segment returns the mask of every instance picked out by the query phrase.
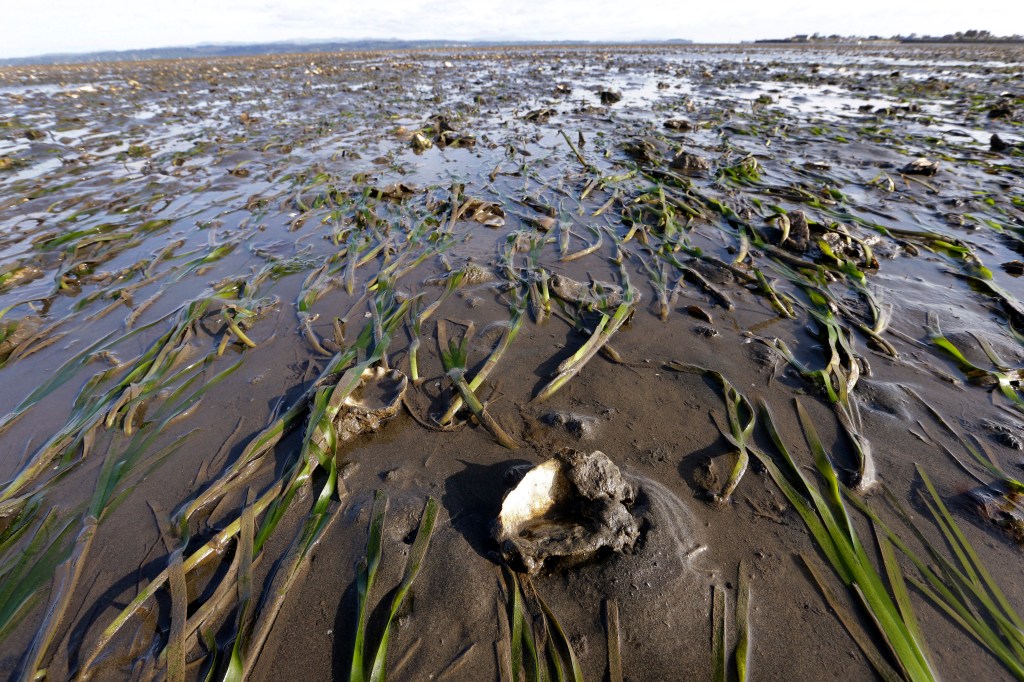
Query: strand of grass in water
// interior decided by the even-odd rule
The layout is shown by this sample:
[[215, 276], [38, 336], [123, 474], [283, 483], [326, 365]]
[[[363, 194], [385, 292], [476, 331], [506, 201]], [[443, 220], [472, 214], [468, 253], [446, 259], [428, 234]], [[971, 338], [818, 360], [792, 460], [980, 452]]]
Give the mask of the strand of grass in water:
[[621, 656], [621, 644], [618, 607], [615, 599], [606, 599], [605, 604], [606, 627], [609, 682], [623, 682], [623, 670]]
[[[518, 334], [524, 315], [522, 306], [513, 309], [512, 317], [508, 324], [508, 328], [488, 357], [484, 365], [468, 384], [469, 389], [475, 393], [486, 379], [497, 364], [500, 359]], [[449, 425], [463, 404], [462, 394], [452, 399], [452, 403], [439, 420], [440, 425]]]
[[[115, 456], [116, 450], [109, 450], [91, 502], [82, 523], [82, 528], [71, 555], [58, 570], [58, 583], [52, 592], [51, 604], [24, 659], [24, 674], [33, 678], [36, 671], [40, 669], [53, 637], [61, 622], [91, 548], [97, 526], [123, 499], [124, 492], [118, 494], [118, 486], [129, 474], [140, 457], [149, 451], [151, 444], [168, 423], [197, 403], [205, 392], [218, 384], [240, 366], [241, 360], [217, 375], [204, 385], [172, 407], [170, 407], [195, 380], [198, 376], [191, 379], [178, 388], [154, 414], [154, 419], [170, 413], [147, 437], [136, 437], [120, 455]], [[185, 434], [149, 457], [158, 463], [180, 447], [189, 434]]]
[[364, 657], [366, 652], [365, 645], [366, 629], [369, 610], [368, 599], [374, 583], [381, 558], [383, 529], [387, 505], [387, 496], [380, 490], [376, 490], [374, 497], [368, 536], [366, 556], [359, 564], [356, 583], [358, 608], [357, 613], [357, 625], [353, 649], [349, 682], [366, 682], [367, 678], [366, 663]]
[[930, 680], [934, 678], [923, 641], [916, 640], [912, 632], [917, 628], [910, 627], [888, 594], [881, 579], [860, 544], [840, 498], [837, 480], [810, 422], [802, 408], [798, 407], [802, 425], [815, 456], [818, 468], [828, 483], [831, 506], [803, 475], [780, 438], [766, 405], [762, 402], [762, 410], [769, 433], [792, 473], [801, 483], [805, 493], [810, 496], [813, 506], [807, 504], [802, 495], [793, 488], [772, 460], [753, 446], [750, 450], [760, 459], [788, 499], [804, 520], [815, 539], [844, 584], [863, 600], [905, 675], [912, 680]]
[[750, 602], [751, 598], [750, 585], [750, 579], [744, 561], [740, 560], [738, 571], [738, 594], [735, 617], [736, 621], [737, 642], [734, 655], [737, 671], [738, 682], [745, 682], [749, 679], [750, 659]]
[[[990, 600], [982, 597], [978, 592], [986, 589], [993, 594], [1002, 594], [990, 575], [983, 585], [974, 584], [933, 546], [916, 527], [888, 489], [883, 488], [889, 500], [907, 526], [941, 568], [942, 578], [926, 564], [861, 500], [848, 495], [847, 499], [871, 519], [874, 524], [885, 533], [886, 538], [912, 562], [924, 578], [925, 582], [912, 577], [907, 578], [917, 589], [1001, 661], [1016, 677], [1024, 679], [1024, 655], [1008, 646], [975, 611], [961, 590], [961, 585], [978, 598], [990, 616], [1010, 638], [1019, 639], [1021, 630], [1016, 624], [1006, 628], [1006, 624], [1020, 620], [1008, 602], [998, 607]], [[939, 525], [951, 547], [957, 542], [956, 537], [943, 525]], [[937, 508], [932, 505], [933, 519], [937, 520]], [[970, 558], [961, 551], [960, 556]], [[979, 558], [976, 565], [981, 566]], [[1005, 602], [1005, 596], [999, 602]]]
[[549, 383], [545, 385], [533, 400], [537, 402], [543, 402], [553, 395], [578, 373], [603, 345], [605, 345], [625, 321], [632, 309], [631, 303], [624, 302], [619, 305], [609, 323], [607, 316], [603, 315], [602, 320], [595, 329], [593, 334], [579, 351], [570, 358], [571, 362], [563, 363], [560, 367], [559, 372]]
[[392, 600], [392, 604], [375, 652], [372, 656], [372, 666], [369, 682], [384, 682], [386, 675], [386, 659], [391, 627], [411, 588], [420, 571], [433, 531], [439, 506], [434, 498], [428, 498], [421, 516], [419, 527], [408, 556], [402, 580]]

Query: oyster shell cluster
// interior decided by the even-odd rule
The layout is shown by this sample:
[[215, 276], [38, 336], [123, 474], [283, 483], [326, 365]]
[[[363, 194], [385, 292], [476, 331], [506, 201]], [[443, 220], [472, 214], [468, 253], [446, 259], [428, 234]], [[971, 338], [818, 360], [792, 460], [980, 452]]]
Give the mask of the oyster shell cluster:
[[624, 479], [618, 468], [604, 453], [597, 451], [587, 454], [567, 447], [545, 462], [529, 470], [516, 487], [506, 495], [494, 531], [503, 558], [510, 566], [528, 573], [537, 573], [549, 558], [573, 563], [591, 558], [603, 548], [618, 552], [631, 548], [639, 537], [639, 522], [628, 509], [637, 495], [633, 485]]

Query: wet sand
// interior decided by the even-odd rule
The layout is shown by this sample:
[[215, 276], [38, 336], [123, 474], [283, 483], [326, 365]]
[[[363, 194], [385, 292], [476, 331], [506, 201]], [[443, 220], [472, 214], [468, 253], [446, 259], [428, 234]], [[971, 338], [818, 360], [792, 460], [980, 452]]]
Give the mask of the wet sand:
[[[935, 417], [977, 440], [1011, 478], [1022, 466], [1024, 321], [1019, 261], [1024, 260], [1021, 53], [1016, 47], [893, 48], [688, 47], [342, 54], [1, 69], [0, 78], [0, 383], [0, 538], [0, 672], [16, 678], [37, 632], [50, 632], [40, 660], [49, 679], [165, 676], [167, 646], [184, 601], [199, 632], [186, 640], [189, 679], [224, 670], [239, 624], [237, 529], [186, 577], [187, 600], [162, 587], [101, 652], [100, 634], [152, 580], [246, 516], [247, 500], [280, 499], [308, 454], [310, 397], [368, 354], [358, 335], [383, 323], [377, 311], [410, 302], [384, 351], [388, 364], [410, 374], [410, 343], [418, 337], [418, 377], [396, 418], [337, 447], [338, 484], [321, 516], [323, 533], [300, 566], [262, 646], [245, 651], [253, 679], [347, 679], [357, 616], [356, 564], [364, 557], [374, 490], [389, 496], [381, 568], [371, 600], [370, 634], [379, 632], [428, 496], [441, 503], [437, 524], [421, 571], [391, 633], [388, 660], [391, 679], [499, 679], [507, 594], [491, 529], [515, 465], [541, 463], [560, 447], [604, 451], [637, 487], [641, 537], [632, 551], [542, 571], [528, 581], [564, 627], [587, 680], [608, 675], [607, 603], [617, 604], [625, 680], [711, 677], [714, 589], [725, 593], [729, 647], [741, 570], [750, 584], [750, 674], [759, 679], [864, 679], [876, 674], [805, 568], [808, 557], [883, 651], [870, 618], [833, 573], [806, 526], [755, 456], [728, 502], [714, 503], [735, 461], [721, 385], [711, 377], [671, 369], [676, 362], [718, 371], [753, 404], [769, 404], [782, 438], [810, 477], [813, 464], [793, 402], [805, 406], [843, 482], [857, 487], [858, 453], [823, 383], [853, 378], [854, 432], [869, 442], [878, 481], [859, 494], [894, 528], [901, 522], [881, 489], [888, 488], [929, 541], [946, 546], [923, 501], [922, 467], [1013, 606], [1024, 606], [1017, 540], [982, 513], [968, 491], [996, 480]], [[613, 283], [634, 293], [634, 313], [610, 339], [615, 356], [598, 355], [547, 401], [534, 400], [563, 361], [582, 347], [602, 313], [538, 294], [547, 275]], [[519, 447], [506, 449], [466, 411], [461, 430], [429, 428], [455, 395], [441, 359], [438, 323], [456, 340], [469, 323], [468, 379], [482, 366], [520, 305], [523, 325], [477, 394]], [[275, 572], [279, 579], [328, 479], [326, 459], [296, 487], [276, 526], [257, 538], [251, 591], [259, 630]], [[918, 592], [911, 600], [940, 676], [1007, 678], [1007, 668]], [[222, 494], [211, 494], [279, 417], [291, 427]], [[780, 236], [799, 210], [811, 225], [805, 251]], [[432, 282], [469, 262], [481, 273], [450, 289]], [[553, 411], [584, 416], [589, 428], [579, 433], [544, 418]], [[878, 561], [870, 523], [854, 513], [861, 539]], [[760, 415], [752, 439], [778, 460]], [[918, 157], [939, 164], [934, 175], [908, 168]], [[98, 517], [94, 538], [77, 541], [89, 515]], [[183, 510], [206, 493], [214, 501], [186, 518]], [[436, 300], [441, 304], [416, 330], [412, 322]], [[965, 362], [941, 347], [939, 328]]]

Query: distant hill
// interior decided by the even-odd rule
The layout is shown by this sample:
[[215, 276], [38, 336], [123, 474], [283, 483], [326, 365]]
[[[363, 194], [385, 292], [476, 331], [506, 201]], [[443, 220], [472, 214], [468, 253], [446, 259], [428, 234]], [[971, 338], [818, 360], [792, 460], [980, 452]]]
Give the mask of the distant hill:
[[[344, 51], [372, 51], [517, 46], [610, 44], [603, 41], [466, 41], [432, 40], [362, 39], [309, 42], [293, 41], [245, 44], [207, 44], [183, 47], [168, 47], [115, 51], [104, 51], [84, 53], [50, 54], [29, 57], [0, 59], [0, 66], [59, 64], [220, 57], [296, 53], [320, 53]], [[690, 40], [676, 39], [663, 41], [635, 41], [623, 44], [690, 44]]]

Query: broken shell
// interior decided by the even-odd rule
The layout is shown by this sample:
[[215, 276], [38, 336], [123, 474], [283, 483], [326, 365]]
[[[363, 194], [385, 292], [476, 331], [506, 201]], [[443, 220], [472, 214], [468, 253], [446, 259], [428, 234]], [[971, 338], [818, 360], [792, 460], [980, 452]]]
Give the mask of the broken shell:
[[364, 371], [359, 384], [344, 400], [334, 423], [340, 441], [345, 441], [361, 433], [374, 432], [379, 428], [383, 421], [397, 414], [408, 383], [407, 377], [398, 370], [389, 370], [379, 366]]
[[633, 486], [625, 480], [613, 462], [599, 450], [589, 454], [566, 448], [549, 460], [529, 470], [515, 488], [505, 497], [496, 525], [494, 535], [500, 546], [503, 559], [515, 568], [531, 573], [537, 572], [548, 558], [577, 562], [591, 558], [603, 547], [619, 553], [633, 546], [639, 536], [639, 524], [627, 508], [635, 496]]

